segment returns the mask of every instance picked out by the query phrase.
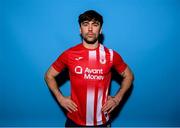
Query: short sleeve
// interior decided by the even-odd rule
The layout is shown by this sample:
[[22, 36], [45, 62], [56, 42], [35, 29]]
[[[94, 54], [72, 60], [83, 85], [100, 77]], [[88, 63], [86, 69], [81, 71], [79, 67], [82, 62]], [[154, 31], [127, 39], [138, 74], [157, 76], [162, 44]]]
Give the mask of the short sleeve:
[[115, 51], [113, 51], [113, 68], [115, 68], [118, 73], [121, 73], [126, 69], [127, 65], [123, 60], [121, 56]]
[[60, 72], [66, 67], [68, 59], [66, 52], [64, 52], [55, 60], [57, 61], [53, 62], [52, 66], [56, 71]]

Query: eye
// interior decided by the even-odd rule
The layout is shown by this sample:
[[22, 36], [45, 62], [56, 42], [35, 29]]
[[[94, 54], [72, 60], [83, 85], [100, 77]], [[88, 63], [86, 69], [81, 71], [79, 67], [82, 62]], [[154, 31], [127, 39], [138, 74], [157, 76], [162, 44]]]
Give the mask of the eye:
[[93, 23], [93, 26], [98, 27], [99, 25], [99, 23]]
[[83, 22], [82, 25], [84, 26], [88, 26], [88, 23], [87, 22]]

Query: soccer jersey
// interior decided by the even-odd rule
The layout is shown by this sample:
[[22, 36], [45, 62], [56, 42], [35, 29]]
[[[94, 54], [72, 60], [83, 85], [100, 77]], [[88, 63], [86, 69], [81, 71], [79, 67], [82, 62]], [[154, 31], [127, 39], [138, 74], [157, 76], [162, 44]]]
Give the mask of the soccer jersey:
[[71, 89], [71, 99], [76, 103], [78, 107], [78, 111], [72, 112], [73, 113], [68, 113], [67, 116], [76, 123], [80, 125], [93, 126], [104, 124], [109, 120], [109, 116], [106, 112], [102, 112], [102, 107], [105, 103], [107, 101], [108, 93], [111, 77], [111, 68], [115, 68], [119, 73], [123, 72], [127, 66], [122, 59], [120, 55], [116, 52], [103, 46], [102, 44], [98, 44], [98, 47], [95, 49], [88, 49], [84, 47], [82, 43], [81, 43], [67, 50], [60, 55], [56, 61], [52, 64], [53, 68], [59, 72], [61, 72], [64, 68], [68, 68], [70, 77]]

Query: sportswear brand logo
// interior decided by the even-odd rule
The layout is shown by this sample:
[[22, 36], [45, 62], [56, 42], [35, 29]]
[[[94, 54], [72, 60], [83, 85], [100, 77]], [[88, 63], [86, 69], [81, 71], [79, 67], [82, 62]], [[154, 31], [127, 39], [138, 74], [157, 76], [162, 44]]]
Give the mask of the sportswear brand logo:
[[75, 60], [78, 60], [76, 61], [83, 59], [83, 57], [76, 57]]

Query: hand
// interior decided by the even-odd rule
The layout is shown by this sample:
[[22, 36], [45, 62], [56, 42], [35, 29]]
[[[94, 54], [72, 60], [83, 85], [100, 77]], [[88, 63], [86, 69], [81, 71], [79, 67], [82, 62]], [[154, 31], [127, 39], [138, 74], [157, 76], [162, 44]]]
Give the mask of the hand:
[[77, 105], [71, 100], [70, 96], [68, 97], [62, 97], [60, 101], [60, 105], [64, 108], [69, 112], [72, 113], [74, 110], [74, 112], [78, 110], [77, 107]]
[[119, 101], [114, 97], [108, 96], [108, 98], [107, 102], [103, 105], [102, 110], [104, 112], [108, 112], [109, 113], [113, 111], [115, 107], [117, 107], [118, 106], [120, 101]]

